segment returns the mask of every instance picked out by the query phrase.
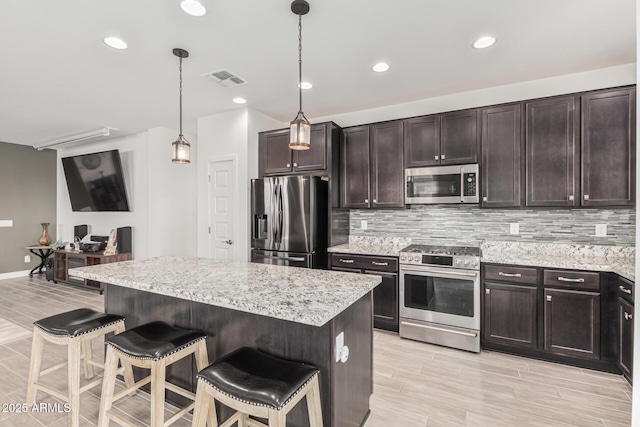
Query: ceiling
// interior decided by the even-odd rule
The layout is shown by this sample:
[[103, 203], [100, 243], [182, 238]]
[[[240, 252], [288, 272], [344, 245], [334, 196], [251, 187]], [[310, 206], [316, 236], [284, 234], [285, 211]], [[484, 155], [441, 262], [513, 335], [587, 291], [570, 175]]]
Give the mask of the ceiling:
[[[66, 135], [108, 126], [119, 129], [116, 135], [130, 134], [158, 126], [178, 128], [178, 60], [171, 51], [178, 46], [191, 52], [183, 64], [185, 131], [196, 133], [196, 118], [248, 106], [284, 122], [292, 121], [297, 111], [297, 17], [290, 12], [290, 0], [202, 0], [209, 12], [199, 19], [182, 13], [178, 0], [1, 0], [0, 51], [0, 141], [31, 145]], [[303, 92], [303, 110], [309, 119], [471, 90], [636, 62], [635, 0], [547, 0], [525, 1], [501, 0], [310, 0], [311, 12], [303, 18], [303, 79], [313, 82], [315, 88]], [[226, 68], [249, 83], [228, 89], [201, 75]], [[123, 38], [130, 47], [122, 52], [105, 46], [101, 39], [112, 34]], [[496, 45], [477, 51], [470, 46], [476, 38], [489, 33], [497, 38]], [[388, 73], [372, 73], [371, 66], [382, 59], [392, 65]], [[236, 95], [248, 99], [243, 107], [231, 101]]]

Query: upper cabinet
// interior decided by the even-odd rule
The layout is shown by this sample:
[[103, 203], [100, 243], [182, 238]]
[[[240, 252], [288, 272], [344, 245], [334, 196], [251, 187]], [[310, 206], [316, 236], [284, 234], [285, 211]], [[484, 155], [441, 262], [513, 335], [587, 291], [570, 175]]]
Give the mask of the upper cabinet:
[[387, 208], [404, 206], [404, 190], [403, 145], [403, 122], [395, 121], [344, 129], [341, 142], [341, 208]]
[[328, 171], [332, 156], [332, 143], [334, 139], [336, 148], [338, 143], [338, 136], [337, 125], [330, 123], [311, 124], [311, 133], [310, 148], [306, 150], [290, 150], [289, 145], [289, 129], [285, 129], [259, 133], [259, 175], [264, 176], [309, 173]]
[[581, 153], [582, 185], [582, 194], [581, 201], [583, 206], [627, 206], [635, 204], [635, 121], [636, 117], [635, 106], [636, 88], [604, 91], [583, 95], [581, 101], [582, 114], [581, 125], [582, 147]]
[[419, 117], [404, 120], [404, 146], [405, 164], [406, 168], [454, 164], [476, 163], [478, 147], [478, 110], [465, 110], [442, 114]]
[[481, 207], [517, 207], [521, 206], [522, 138], [522, 104], [513, 104], [513, 105], [485, 108], [481, 109], [481, 124], [482, 128], [481, 145], [482, 159], [480, 175], [482, 184], [481, 196]]
[[526, 169], [526, 206], [530, 207], [543, 206], [575, 206], [580, 204], [580, 199], [578, 191], [579, 178], [579, 153], [577, 132], [579, 120], [579, 111], [576, 107], [577, 102], [575, 96], [568, 96], [529, 102], [525, 103], [526, 121], [525, 125]]

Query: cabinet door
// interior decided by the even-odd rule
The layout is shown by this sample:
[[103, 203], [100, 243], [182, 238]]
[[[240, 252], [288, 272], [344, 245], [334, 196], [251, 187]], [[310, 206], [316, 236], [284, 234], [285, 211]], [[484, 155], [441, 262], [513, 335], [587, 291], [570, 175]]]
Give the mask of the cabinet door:
[[382, 277], [382, 282], [373, 290], [373, 319], [375, 328], [397, 332], [399, 327], [398, 308], [398, 275], [394, 273], [387, 273], [383, 272], [366, 270], [364, 274], [378, 275]]
[[545, 350], [551, 353], [586, 359], [599, 359], [600, 355], [600, 294], [595, 292], [555, 289], [544, 289], [545, 315], [544, 328]]
[[369, 199], [370, 181], [369, 164], [370, 166], [369, 141], [369, 126], [358, 126], [352, 128], [344, 129], [341, 140], [341, 206], [345, 208], [366, 208], [370, 207]]
[[404, 120], [404, 146], [405, 168], [440, 165], [440, 115], [431, 115]]
[[478, 143], [478, 114], [477, 110], [468, 110], [442, 114], [441, 144], [441, 164], [454, 164], [477, 163], [478, 159], [477, 153]]
[[375, 124], [371, 126], [371, 197], [371, 207], [376, 208], [404, 207], [404, 179], [403, 156], [403, 121], [394, 122]]
[[311, 125], [310, 148], [307, 150], [293, 150], [293, 172], [319, 171], [327, 170], [327, 148], [326, 125]]
[[579, 115], [576, 109], [576, 101], [574, 97], [569, 96], [525, 103], [526, 117], [525, 145], [526, 149], [526, 206], [579, 206], [578, 180], [579, 172], [579, 154], [576, 133]]
[[259, 144], [260, 166], [261, 175], [270, 175], [288, 173], [292, 171], [292, 150], [289, 149], [289, 129], [267, 132], [259, 134]]
[[537, 288], [533, 286], [512, 285], [484, 282], [484, 314], [483, 337], [484, 341], [516, 347], [537, 348]]
[[636, 119], [635, 106], [635, 89], [626, 89], [586, 95], [582, 97], [582, 202], [582, 206], [614, 206], [635, 205], [635, 123]]
[[482, 109], [482, 134], [481, 141], [482, 163], [481, 169], [482, 193], [481, 206], [486, 207], [517, 207], [521, 205], [521, 157], [522, 145], [521, 104]]
[[634, 325], [633, 318], [634, 306], [623, 299], [619, 297], [618, 302], [619, 338], [619, 357], [618, 364], [623, 373], [630, 381], [632, 380], [633, 364]]

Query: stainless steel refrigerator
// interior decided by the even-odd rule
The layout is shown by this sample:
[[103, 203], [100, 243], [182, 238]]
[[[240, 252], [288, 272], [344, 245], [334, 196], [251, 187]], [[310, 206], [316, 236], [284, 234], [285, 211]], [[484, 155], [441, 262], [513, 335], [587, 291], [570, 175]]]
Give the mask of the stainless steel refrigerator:
[[251, 247], [251, 261], [258, 263], [314, 268], [326, 268], [328, 205], [328, 183], [319, 177], [311, 176], [292, 176], [255, 179], [251, 182], [252, 191], [251, 204], [252, 214]]

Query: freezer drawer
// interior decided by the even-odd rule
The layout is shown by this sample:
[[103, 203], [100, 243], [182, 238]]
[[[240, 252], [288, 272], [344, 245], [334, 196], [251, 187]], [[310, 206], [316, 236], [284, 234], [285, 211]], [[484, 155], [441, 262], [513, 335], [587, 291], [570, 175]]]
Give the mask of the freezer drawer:
[[294, 267], [313, 268], [313, 254], [305, 253], [284, 252], [272, 251], [268, 251], [257, 249], [253, 249], [251, 252], [251, 262], [274, 265], [290, 266]]

